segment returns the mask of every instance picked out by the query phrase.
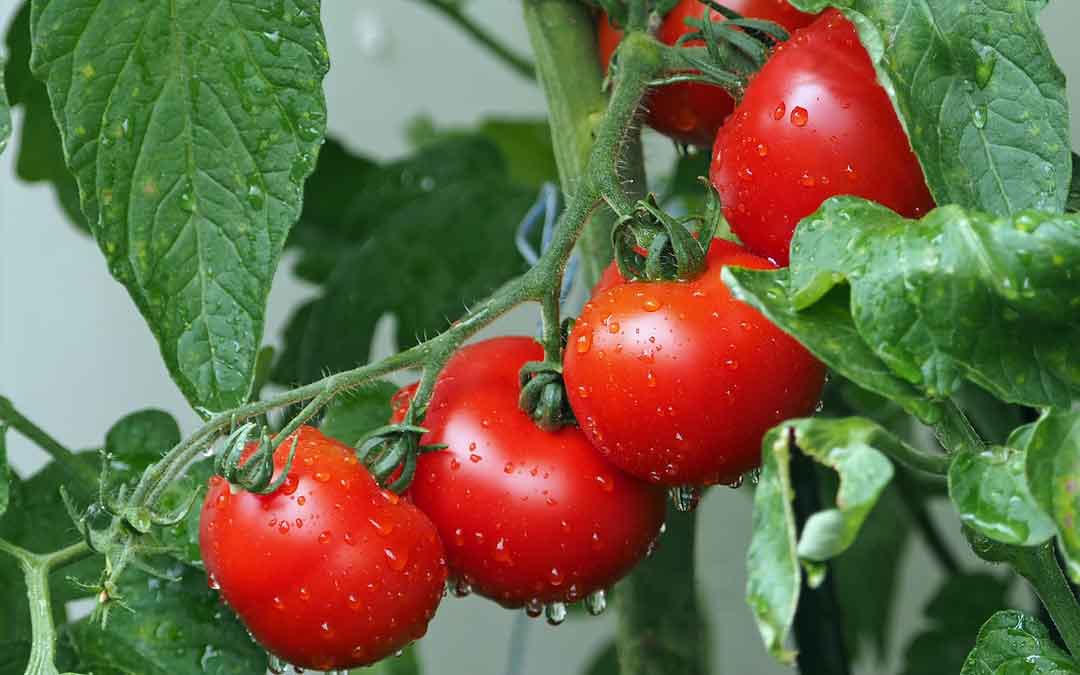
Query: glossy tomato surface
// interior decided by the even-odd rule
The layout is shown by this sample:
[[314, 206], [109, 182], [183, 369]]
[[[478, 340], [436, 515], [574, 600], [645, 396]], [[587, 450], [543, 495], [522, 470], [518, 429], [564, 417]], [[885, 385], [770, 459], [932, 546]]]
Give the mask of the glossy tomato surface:
[[872, 63], [849, 20], [832, 9], [780, 47], [751, 82], [740, 105], [716, 137], [710, 173], [711, 181], [718, 191], [733, 230], [748, 248], [785, 266], [788, 262], [790, 240], [798, 222], [815, 211], [829, 197], [847, 194], [874, 200], [908, 217], [918, 217], [934, 207], [922, 171], [887, 94], [878, 83]]
[[[296, 456], [285, 483], [273, 494], [262, 496], [243, 491], [233, 492], [225, 479], [213, 476], [200, 516], [200, 547], [212, 583], [266, 649], [296, 666], [326, 670], [370, 664], [392, 654], [423, 634], [441, 599], [447, 574], [443, 546], [431, 521], [413, 505], [378, 486], [369, 472], [358, 462], [353, 449], [327, 437], [312, 427], [300, 427]], [[275, 450], [274, 461], [278, 475], [284, 466], [292, 437]]]
[[[729, 94], [719, 87], [703, 83], [690, 82], [667, 85], [651, 94], [647, 103], [647, 120], [651, 127], [677, 141], [691, 145], [710, 146], [715, 139], [716, 132], [735, 107], [735, 103]], [[726, 0], [721, 4], [747, 17], [771, 20], [791, 31], [809, 24], [815, 17], [795, 9], [785, 0]], [[702, 18], [708, 7], [697, 0], [682, 0], [666, 15], [657, 32], [657, 39], [671, 46], [682, 36], [694, 31], [684, 20]], [[606, 69], [622, 37], [622, 32], [613, 26], [605, 15], [598, 19], [598, 41], [602, 63]], [[714, 20], [723, 20], [722, 16], [713, 11]], [[689, 46], [700, 45], [701, 41], [693, 41]]]
[[424, 426], [430, 430], [422, 442], [448, 444], [448, 449], [422, 455], [410, 492], [413, 502], [433, 520], [444, 542], [451, 574], [471, 585], [472, 589], [509, 607], [576, 600], [612, 585], [644, 557], [663, 523], [665, 508], [663, 491], [622, 473], [599, 456], [578, 428], [565, 428], [555, 433], [543, 432], [518, 407], [518, 371], [526, 361], [543, 359], [542, 347], [528, 337], [502, 337], [465, 347], [451, 359], [436, 386]]
[[596, 291], [575, 324], [564, 357], [564, 375], [569, 400], [581, 427], [602, 455], [630, 474], [664, 485], [697, 485], [730, 482], [760, 463], [760, 441], [767, 430], [781, 421], [813, 412], [824, 381], [824, 366], [749, 305], [734, 300], [721, 279], [722, 265], [769, 269], [774, 265], [730, 242], [715, 239], [710, 249], [704, 274], [690, 282], [622, 282]]

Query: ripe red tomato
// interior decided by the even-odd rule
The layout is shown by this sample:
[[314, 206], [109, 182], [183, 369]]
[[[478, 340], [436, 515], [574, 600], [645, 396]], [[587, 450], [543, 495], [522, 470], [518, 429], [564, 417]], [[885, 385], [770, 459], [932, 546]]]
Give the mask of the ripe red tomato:
[[697, 485], [730, 482], [760, 463], [760, 443], [764, 432], [782, 420], [810, 413], [818, 400], [824, 379], [824, 365], [750, 306], [735, 300], [721, 280], [721, 267], [727, 265], [769, 270], [773, 265], [730, 242], [715, 239], [710, 249], [704, 274], [689, 282], [623, 282], [595, 292], [574, 326], [564, 357], [564, 376], [569, 400], [582, 429], [603, 455], [629, 474], [667, 485]]
[[450, 573], [477, 591], [507, 607], [573, 601], [612, 585], [644, 557], [663, 523], [665, 508], [663, 492], [620, 472], [598, 455], [578, 428], [565, 428], [555, 433], [543, 432], [518, 407], [518, 371], [526, 361], [543, 359], [542, 347], [526, 337], [502, 337], [464, 347], [449, 361], [438, 382], [423, 425], [431, 431], [422, 440], [423, 444], [447, 443], [447, 450], [422, 454], [410, 492], [413, 502], [431, 518], [445, 543]]
[[[213, 477], [201, 511], [200, 548], [212, 583], [265, 648], [296, 666], [324, 670], [349, 668], [374, 663], [422, 636], [441, 599], [447, 574], [443, 546], [431, 521], [413, 505], [378, 486], [371, 474], [359, 463], [353, 449], [327, 437], [311, 426], [298, 429], [299, 440], [292, 468], [281, 488], [266, 496], [241, 491], [233, 493], [225, 478]], [[274, 451], [275, 472], [282, 471], [291, 445], [291, 437]]]
[[[667, 85], [650, 96], [648, 102], [648, 122], [651, 127], [677, 141], [692, 145], [709, 146], [714, 140], [718, 129], [734, 108], [735, 103], [728, 93], [719, 87], [703, 83], [690, 82]], [[785, 0], [725, 0], [722, 4], [746, 17], [770, 20], [791, 31], [810, 23], [815, 17], [795, 9]], [[682, 36], [695, 30], [684, 23], [687, 18], [696, 19], [702, 17], [707, 8], [698, 0], [682, 0], [663, 20], [657, 32], [657, 39], [671, 46]], [[607, 16], [603, 14], [598, 21], [598, 40], [602, 64], [607, 68], [611, 57], [622, 37], [622, 32], [611, 26]], [[713, 11], [714, 19], [724, 20], [722, 16]], [[690, 46], [701, 45], [702, 41], [693, 41]]]
[[849, 19], [831, 9], [811, 26], [795, 33], [752, 79], [735, 113], [716, 136], [710, 178], [720, 195], [731, 228], [748, 248], [783, 265], [788, 264], [790, 240], [797, 224], [832, 196], [850, 194], [877, 201], [908, 217], [917, 217], [934, 207], [922, 170], [887, 95], [877, 81], [874, 68]]

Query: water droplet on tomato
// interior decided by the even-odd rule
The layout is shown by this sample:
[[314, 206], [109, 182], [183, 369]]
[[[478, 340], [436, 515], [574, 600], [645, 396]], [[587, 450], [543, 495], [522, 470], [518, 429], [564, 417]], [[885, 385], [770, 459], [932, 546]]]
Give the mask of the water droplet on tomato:
[[449, 466], [450, 466], [450, 469], [455, 471], [459, 469], [460, 467], [460, 462], [455, 458], [451, 458]]
[[744, 479], [741, 474], [731, 481], [732, 482], [727, 483], [727, 487], [734, 489], [738, 489], [743, 485]]
[[657, 382], [656, 377], [652, 370], [646, 371], [646, 383], [649, 388], [654, 388], [657, 386]]
[[388, 547], [384, 549], [384, 554], [388, 561], [389, 566], [395, 571], [400, 572], [404, 570], [407, 564], [409, 555], [407, 550], [396, 552]]
[[790, 117], [791, 124], [797, 127], [805, 127], [808, 121], [808, 111], [804, 108], [800, 106], [796, 106], [792, 110]]
[[544, 609], [543, 602], [536, 598], [526, 601], [524, 608], [526, 615], [531, 618], [537, 618], [543, 613]]
[[800, 184], [805, 187], [814, 187], [816, 184], [816, 179], [807, 172], [803, 172], [799, 179]]
[[334, 635], [334, 631], [328, 623], [324, 621], [320, 625], [320, 633], [323, 639], [331, 639]]
[[552, 602], [545, 607], [546, 621], [553, 626], [557, 626], [561, 624], [565, 621], [567, 614], [567, 610], [565, 604], [561, 602]]
[[448, 582], [450, 585], [450, 591], [455, 597], [462, 598], [466, 597], [471, 594], [472, 590], [471, 584], [466, 579], [462, 578]]
[[460, 528], [456, 528], [454, 534], [454, 541], [457, 546], [463, 546], [465, 542], [463, 530]]
[[495, 561], [505, 565], [513, 565], [513, 559], [508, 547], [508, 546], [503, 538], [499, 538], [495, 545], [494, 550], [493, 557]]
[[318, 482], [325, 483], [329, 481], [332, 476], [327, 472], [318, 471], [313, 474], [313, 478]]
[[289, 495], [295, 492], [298, 486], [298, 480], [295, 474], [290, 473], [286, 477], [280, 489], [281, 493], [285, 495]]
[[564, 576], [556, 567], [552, 567], [549, 573], [549, 581], [552, 586], [557, 587], [561, 586], [564, 581]]
[[343, 535], [343, 539], [346, 544], [350, 546], [354, 545], [354, 540], [353, 536], [351, 532], [347, 532]]
[[279, 533], [283, 534], [287, 534], [290, 529], [290, 525], [288, 521], [282, 520], [278, 526]]
[[590, 335], [586, 333], [583, 333], [576, 338], [575, 345], [576, 351], [583, 354], [589, 351], [592, 343], [592, 339]]
[[301, 586], [298, 590], [298, 594], [301, 600], [306, 601], [310, 600], [310, 593], [306, 587]]
[[782, 102], [777, 105], [772, 114], [774, 120], [779, 120], [783, 118], [786, 111], [786, 104]]
[[274, 596], [272, 599], [272, 604], [274, 608], [278, 610], [282, 610], [285, 608], [285, 604], [283, 600], [278, 596]]
[[475, 454], [470, 454], [469, 460], [473, 463], [479, 463], [482, 459], [483, 458], [479, 455]]
[[347, 603], [349, 608], [354, 611], [358, 611], [361, 609], [361, 605], [359, 597], [355, 594], [349, 594], [347, 597]]
[[662, 307], [663, 303], [659, 300], [651, 297], [648, 297], [643, 300], [642, 306], [646, 311], [650, 312], [654, 312], [658, 310]]
[[611, 492], [614, 488], [614, 484], [612, 479], [610, 476], [603, 474], [599, 474], [594, 477], [597, 483], [604, 492]]
[[600, 616], [606, 609], [607, 604], [605, 591], [602, 588], [591, 593], [586, 597], [585, 604], [588, 612], [593, 616]]
[[216, 590], [220, 590], [220, 585], [216, 579], [216, 577], [211, 573], [208, 577], [207, 585], [209, 589]]
[[769, 152], [768, 144], [763, 143], [759, 143], [756, 148], [758, 155], [763, 158], [768, 156]]
[[328, 544], [332, 539], [332, 534], [328, 529], [319, 534], [318, 540], [320, 544]]

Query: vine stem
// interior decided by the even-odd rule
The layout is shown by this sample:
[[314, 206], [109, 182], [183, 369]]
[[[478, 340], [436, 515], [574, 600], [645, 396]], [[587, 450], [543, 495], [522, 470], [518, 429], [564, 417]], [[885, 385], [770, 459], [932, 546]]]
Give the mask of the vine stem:
[[[1054, 554], [1053, 541], [1037, 547], [1027, 547], [996, 545], [995, 548], [1004, 551], [1004, 558], [1032, 585], [1073, 656], [1080, 659], [1080, 605]], [[941, 445], [951, 452], [962, 450], [977, 452], [984, 448], [985, 444], [959, 407], [950, 401], [946, 406], [944, 418], [935, 426], [935, 431]]]
[[0, 422], [5, 423], [46, 452], [55, 460], [74, 478], [91, 490], [97, 485], [98, 479], [96, 472], [88, 465], [79, 461], [75, 454], [69, 449], [19, 412], [8, 398], [0, 396]]
[[519, 54], [501, 42], [462, 11], [458, 3], [447, 0], [421, 0], [421, 2], [444, 16], [497, 57], [512, 70], [525, 79], [535, 79], [535, 67], [527, 58]]
[[45, 555], [36, 554], [0, 538], [0, 551], [9, 554], [18, 561], [23, 572], [29, 601], [32, 633], [31, 653], [25, 673], [36, 675], [51, 675], [58, 672], [55, 665], [56, 630], [53, 624], [49, 575], [54, 570], [79, 561], [94, 554], [88, 545], [81, 541], [59, 550]]

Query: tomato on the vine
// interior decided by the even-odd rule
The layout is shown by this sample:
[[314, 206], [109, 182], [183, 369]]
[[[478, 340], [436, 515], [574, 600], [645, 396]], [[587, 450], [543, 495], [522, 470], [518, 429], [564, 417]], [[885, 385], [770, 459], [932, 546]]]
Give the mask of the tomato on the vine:
[[348, 668], [375, 663], [423, 635], [442, 597], [447, 574], [443, 546], [431, 521], [407, 500], [381, 488], [357, 458], [354, 449], [329, 438], [313, 427], [303, 426], [274, 451], [275, 474], [282, 472], [294, 437], [298, 437], [294, 461], [284, 483], [268, 496], [233, 490], [225, 478], [213, 477], [201, 511], [200, 548], [212, 584], [241, 618], [257, 640], [271, 652], [296, 666], [324, 670]]
[[[666, 85], [652, 93], [647, 102], [647, 119], [649, 126], [677, 141], [691, 145], [708, 146], [713, 143], [717, 131], [736, 105], [729, 94], [721, 87], [699, 82], [683, 82]], [[746, 17], [773, 21], [790, 31], [809, 24], [815, 16], [795, 9], [785, 0], [725, 0], [722, 4]], [[699, 19], [709, 10], [714, 21], [725, 18], [698, 0], [681, 0], [664, 18], [656, 34], [657, 40], [673, 46], [681, 36], [696, 30], [685, 23], [685, 19]], [[614, 52], [622, 38], [622, 32], [613, 26], [605, 14], [598, 19], [598, 42], [602, 64], [607, 68]], [[701, 41], [691, 41], [687, 46], [701, 46]]]
[[[578, 428], [564, 428], [552, 434], [541, 430], [518, 406], [518, 372], [526, 362], [543, 359], [543, 349], [529, 337], [502, 337], [466, 346], [452, 357], [438, 380], [423, 425], [431, 431], [422, 438], [422, 444], [447, 444], [447, 449], [422, 454], [410, 492], [413, 502], [433, 520], [445, 544], [450, 573], [463, 584], [509, 608], [525, 605], [538, 611], [544, 603], [575, 601], [611, 586], [645, 556], [662, 525], [665, 511], [664, 492], [624, 474], [599, 456]], [[398, 400], [395, 417], [401, 417], [406, 391]]]
[[830, 10], [809, 27], [796, 32], [790, 40], [779, 47], [763, 68], [753, 77], [740, 104], [716, 137], [710, 177], [719, 193], [731, 228], [748, 248], [785, 266], [789, 261], [789, 244], [796, 225], [831, 196], [850, 194], [876, 201], [908, 217], [919, 217], [934, 206], [920, 166], [886, 92], [877, 81], [875, 70], [851, 22], [837, 10]]
[[764, 432], [782, 420], [810, 413], [817, 403], [824, 380], [824, 367], [796, 341], [781, 331], [753, 308], [734, 299], [721, 279], [721, 267], [727, 265], [769, 270], [775, 266], [732, 243], [714, 239], [702, 275], [689, 282], [621, 282], [597, 290], [586, 305], [569, 338], [564, 359], [564, 376], [569, 400], [583, 431], [606, 458], [632, 475], [667, 485], [699, 485], [733, 481], [760, 463], [760, 443]]

